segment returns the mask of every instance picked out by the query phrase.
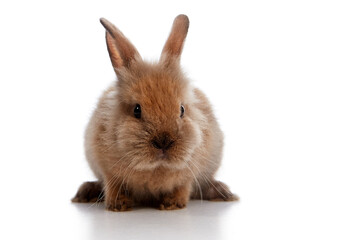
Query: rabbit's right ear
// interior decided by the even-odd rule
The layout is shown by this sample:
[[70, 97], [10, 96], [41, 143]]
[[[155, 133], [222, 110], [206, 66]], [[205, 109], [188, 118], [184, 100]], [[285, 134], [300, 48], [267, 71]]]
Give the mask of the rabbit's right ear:
[[107, 47], [113, 67], [115, 71], [123, 67], [130, 67], [132, 61], [140, 57], [139, 53], [136, 49], [131, 43], [123, 34], [120, 30], [116, 28], [113, 24], [104, 18], [101, 18], [100, 21], [106, 30], [106, 39]]

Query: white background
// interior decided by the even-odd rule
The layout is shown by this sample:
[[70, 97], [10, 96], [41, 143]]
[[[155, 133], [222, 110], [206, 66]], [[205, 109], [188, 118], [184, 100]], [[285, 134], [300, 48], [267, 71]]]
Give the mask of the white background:
[[[359, 1], [322, 1], [318, 0], [286, 1], [182, 1], [1, 1], [0, 6], [0, 198], [1, 239], [141, 239], [145, 238], [170, 239], [360, 239], [360, 231], [360, 7]], [[115, 78], [106, 49], [103, 27], [99, 23], [99, 17], [105, 17], [117, 25], [134, 44], [145, 59], [156, 60], [168, 35], [174, 17], [181, 13], [188, 14], [191, 24], [182, 59], [184, 69], [195, 85], [201, 88], [211, 100], [226, 137], [224, 160], [217, 177], [229, 185], [242, 199], [236, 203], [213, 203], [194, 201], [184, 210], [165, 212], [142, 208], [126, 213], [105, 212], [102, 205], [96, 206], [73, 204], [69, 202], [82, 182], [94, 179], [86, 163], [83, 152], [83, 135], [86, 124], [100, 94]]]

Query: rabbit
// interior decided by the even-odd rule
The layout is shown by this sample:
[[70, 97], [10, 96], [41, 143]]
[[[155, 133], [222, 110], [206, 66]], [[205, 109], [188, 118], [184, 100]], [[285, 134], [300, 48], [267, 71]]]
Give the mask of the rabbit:
[[186, 15], [179, 15], [175, 19], [170, 33], [157, 63], [144, 62], [135, 47], [113, 24], [103, 18], [99, 20], [106, 30], [106, 42], [111, 62], [117, 78], [116, 82], [103, 93], [88, 124], [85, 135], [85, 152], [87, 160], [98, 181], [82, 183], [72, 202], [86, 202], [105, 201], [105, 209], [112, 211], [126, 211], [137, 205], [150, 206], [163, 210], [181, 209], [185, 207], [190, 199], [233, 201], [239, 198], [223, 183], [214, 179], [214, 175], [220, 166], [223, 146], [223, 135], [209, 102], [203, 92], [192, 86], [180, 67], [180, 58], [190, 22]]

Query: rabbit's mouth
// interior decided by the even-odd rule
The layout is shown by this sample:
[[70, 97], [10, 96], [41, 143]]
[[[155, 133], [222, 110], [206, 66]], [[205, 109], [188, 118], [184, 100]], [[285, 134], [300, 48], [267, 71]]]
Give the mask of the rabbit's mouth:
[[147, 162], [142, 162], [134, 167], [134, 169], [142, 171], [145, 170], [153, 170], [160, 167], [171, 169], [181, 170], [185, 168], [186, 168], [186, 163], [183, 161], [173, 161], [169, 156], [167, 157], [164, 156], [163, 158], [158, 158], [146, 163]]
[[160, 153], [159, 151], [158, 158], [161, 160], [165, 160], [169, 158], [169, 154], [165, 151], [161, 151]]
[[169, 150], [160, 149], [156, 151], [155, 156], [153, 160], [153, 162], [165, 162], [167, 163], [176, 162], [176, 159], [174, 153], [170, 150]]
[[151, 170], [155, 169], [159, 167], [162, 167], [170, 169], [175, 169], [180, 170], [186, 168], [186, 161], [184, 160], [188, 158], [187, 154], [185, 157], [183, 154], [179, 154], [179, 152], [173, 151], [170, 149], [166, 151], [165, 151], [161, 149], [156, 149], [156, 151], [151, 153], [153, 154], [151, 158], [150, 158], [146, 161], [145, 162], [143, 158], [140, 158], [138, 164], [136, 164], [135, 169], [140, 170]]

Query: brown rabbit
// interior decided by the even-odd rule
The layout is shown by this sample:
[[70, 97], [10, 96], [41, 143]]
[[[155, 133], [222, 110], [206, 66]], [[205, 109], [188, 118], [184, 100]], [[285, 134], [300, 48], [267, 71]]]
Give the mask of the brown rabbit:
[[214, 175], [219, 167], [222, 158], [223, 136], [207, 98], [200, 90], [191, 86], [180, 68], [180, 57], [189, 26], [188, 16], [180, 15], [175, 18], [172, 29], [163, 49], [159, 62], [155, 64], [144, 62], [135, 48], [125, 36], [112, 24], [104, 18], [99, 20], [106, 30], [106, 41], [111, 61], [117, 77], [115, 84], [105, 91], [100, 99], [86, 130], [85, 142], [86, 156], [90, 166], [97, 178], [98, 182], [85, 182], [79, 189], [72, 201], [77, 202], [101, 201], [104, 194], [106, 209], [114, 211], [122, 211], [129, 210], [135, 204], [154, 206], [165, 210], [184, 208], [190, 198], [198, 199], [231, 201], [237, 199], [236, 195], [232, 194], [226, 185], [214, 179]]

